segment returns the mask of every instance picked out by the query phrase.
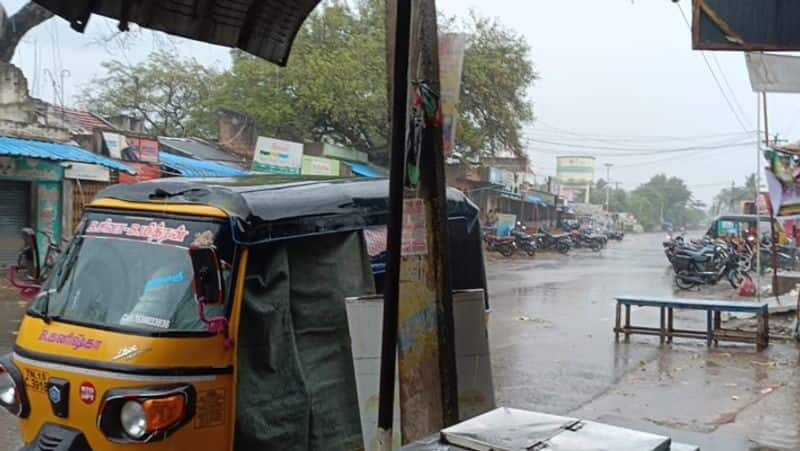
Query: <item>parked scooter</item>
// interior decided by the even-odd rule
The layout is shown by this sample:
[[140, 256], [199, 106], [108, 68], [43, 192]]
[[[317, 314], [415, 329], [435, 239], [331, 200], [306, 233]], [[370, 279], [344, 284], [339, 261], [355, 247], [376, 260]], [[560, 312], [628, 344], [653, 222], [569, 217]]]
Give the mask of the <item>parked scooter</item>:
[[599, 251], [604, 247], [607, 240], [604, 235], [593, 234], [585, 230], [573, 230], [572, 233], [573, 242], [576, 248], [588, 248], [595, 252]]

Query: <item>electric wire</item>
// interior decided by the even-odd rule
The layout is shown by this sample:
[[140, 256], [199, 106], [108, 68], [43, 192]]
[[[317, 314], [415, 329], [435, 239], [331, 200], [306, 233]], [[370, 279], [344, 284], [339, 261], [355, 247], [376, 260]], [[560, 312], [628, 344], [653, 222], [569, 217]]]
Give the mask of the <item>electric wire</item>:
[[[743, 130], [744, 132], [749, 132], [744, 120], [740, 118], [730, 99], [723, 88], [707, 57], [704, 52], [701, 51], [700, 53], [719, 90], [727, 104], [731, 112]], [[676, 2], [676, 5], [684, 21], [689, 29], [691, 30], [691, 25], [683, 9], [680, 4]]]

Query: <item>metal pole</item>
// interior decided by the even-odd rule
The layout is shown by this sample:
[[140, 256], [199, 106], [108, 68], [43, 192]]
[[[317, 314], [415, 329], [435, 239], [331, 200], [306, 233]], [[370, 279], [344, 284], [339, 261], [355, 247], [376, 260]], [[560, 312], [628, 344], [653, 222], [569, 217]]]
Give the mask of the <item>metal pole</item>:
[[[756, 221], [760, 225], [761, 212], [758, 204], [760, 193], [759, 194], [761, 179], [760, 173], [761, 159], [761, 151], [759, 143], [760, 135], [761, 113], [760, 96], [756, 95], [757, 103], [757, 125], [755, 135], [756, 133], [756, 185], [755, 189]], [[756, 271], [755, 275], [756, 295], [758, 301], [761, 301], [761, 294], [760, 273], [761, 269], [760, 242], [760, 238], [757, 234], [755, 248], [756, 256]]]
[[[778, 266], [777, 245], [777, 235], [775, 227], [775, 223], [777, 219], [778, 212], [773, 210], [770, 216], [771, 236], [771, 248], [772, 280], [772, 292], [776, 299], [778, 298], [777, 292], [778, 282], [777, 270]], [[764, 126], [765, 146], [770, 147], [769, 139], [768, 116], [767, 97], [766, 92], [762, 92], [763, 104]]]
[[610, 163], [606, 163], [605, 165], [607, 170], [606, 185], [606, 210], [607, 216], [610, 212], [610, 189], [611, 185], [610, 174], [610, 168], [614, 165]]
[[404, 157], [407, 121], [407, 110], [409, 77], [408, 73], [411, 17], [412, 9], [411, 0], [398, 0], [396, 14], [395, 43], [392, 87], [392, 120], [388, 223], [387, 228], [387, 264], [385, 280], [382, 337], [378, 422], [378, 436], [381, 449], [391, 451], [394, 404], [395, 373], [397, 350], [399, 305], [399, 281], [401, 257], [402, 225], [404, 193]]

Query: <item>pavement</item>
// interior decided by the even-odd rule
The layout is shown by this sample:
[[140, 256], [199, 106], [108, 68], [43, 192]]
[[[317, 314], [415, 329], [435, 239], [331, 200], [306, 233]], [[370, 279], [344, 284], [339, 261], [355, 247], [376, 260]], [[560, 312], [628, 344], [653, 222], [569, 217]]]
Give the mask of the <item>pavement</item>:
[[[758, 353], [752, 345], [723, 344], [709, 350], [703, 341], [675, 339], [675, 343], [661, 346], [655, 337], [632, 336], [630, 343], [615, 343], [612, 331], [614, 316], [614, 295], [631, 295], [736, 298], [734, 291], [723, 284], [700, 292], [675, 292], [670, 270], [661, 249], [662, 235], [628, 235], [623, 242], [612, 242], [600, 253], [577, 250], [568, 255], [537, 255], [535, 259], [491, 257], [488, 269], [491, 308], [490, 335], [495, 386], [499, 405], [577, 417], [670, 436], [676, 441], [698, 444], [704, 451], [759, 450], [800, 450], [800, 349], [793, 343], [772, 341], [768, 349]], [[0, 287], [0, 354], [10, 351], [24, 306], [10, 289]], [[14, 417], [0, 412], [0, 451], [14, 450], [20, 445]], [[676, 324], [703, 327], [703, 312], [676, 312]], [[658, 321], [656, 309], [634, 310], [634, 321], [654, 324]], [[772, 317], [772, 330], [780, 333], [790, 320]], [[748, 319], [734, 319], [734, 326], [751, 327]]]
[[[773, 340], [767, 350], [757, 353], [755, 346], [724, 343], [709, 349], [702, 340], [675, 339], [674, 344], [661, 346], [657, 337], [632, 336], [630, 343], [615, 343], [613, 335], [614, 296], [623, 294], [662, 297], [707, 297], [740, 299], [727, 284], [692, 292], [677, 292], [661, 247], [662, 235], [628, 235], [623, 242], [612, 242], [600, 253], [576, 251], [566, 257], [546, 255], [532, 260], [493, 260], [488, 269], [492, 312], [490, 334], [495, 385], [499, 405], [583, 418], [670, 436], [675, 440], [700, 445], [702, 450], [800, 450], [800, 374], [797, 345]], [[703, 312], [676, 312], [676, 325], [704, 328]], [[635, 309], [633, 315], [634, 323], [658, 324], [658, 309]], [[772, 331], [781, 332], [789, 322], [788, 318], [771, 317]], [[752, 327], [748, 320], [736, 320], [725, 327]]]

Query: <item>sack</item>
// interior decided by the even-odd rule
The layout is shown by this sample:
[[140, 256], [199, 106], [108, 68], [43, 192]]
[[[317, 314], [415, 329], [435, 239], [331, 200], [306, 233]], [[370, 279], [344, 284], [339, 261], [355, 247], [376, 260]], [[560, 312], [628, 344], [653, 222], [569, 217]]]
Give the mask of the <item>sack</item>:
[[750, 276], [746, 275], [737, 290], [737, 295], [745, 297], [753, 297], [756, 293], [756, 289], [755, 284]]

